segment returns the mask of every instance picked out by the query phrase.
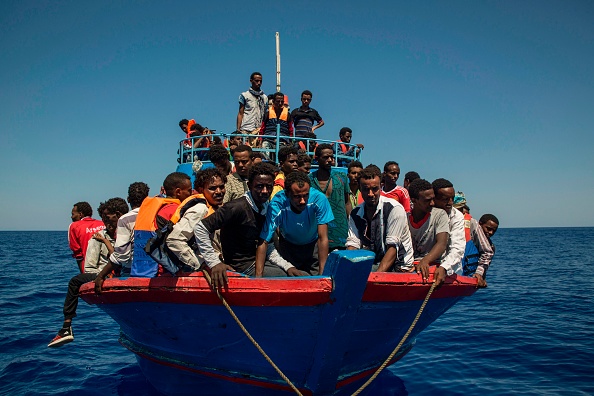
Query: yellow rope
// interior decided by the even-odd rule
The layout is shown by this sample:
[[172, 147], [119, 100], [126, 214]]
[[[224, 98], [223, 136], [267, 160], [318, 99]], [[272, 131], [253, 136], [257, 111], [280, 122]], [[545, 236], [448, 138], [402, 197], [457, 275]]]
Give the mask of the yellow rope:
[[247, 330], [243, 325], [232, 309], [221, 294], [217, 288], [213, 287], [210, 275], [207, 271], [203, 271], [204, 276], [208, 283], [216, 293], [220, 300], [244, 333], [258, 350], [275, 370], [279, 375], [293, 390], [297, 395], [303, 396], [302, 394], [282, 371], [278, 367], [269, 357]]
[[361, 393], [379, 374], [388, 364], [399, 350], [410, 334], [414, 328], [424, 309], [431, 295], [435, 288], [435, 283], [433, 283], [426, 296], [415, 318], [407, 331], [399, 343], [396, 347], [384, 362], [366, 382], [357, 390], [351, 396], [355, 396]]

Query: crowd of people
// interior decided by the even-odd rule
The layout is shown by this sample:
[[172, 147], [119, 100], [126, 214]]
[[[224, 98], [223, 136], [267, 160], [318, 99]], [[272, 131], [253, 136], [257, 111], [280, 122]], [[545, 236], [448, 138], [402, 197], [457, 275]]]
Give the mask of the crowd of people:
[[[129, 186], [127, 199], [113, 198], [101, 203], [97, 209], [100, 220], [93, 219], [91, 206], [85, 202], [77, 202], [72, 209], [72, 223], [69, 229], [69, 243], [81, 272], [70, 280], [64, 306], [64, 324], [48, 347], [61, 346], [73, 340], [72, 320], [76, 315], [79, 289], [83, 283], [94, 281], [95, 293], [101, 293], [104, 280], [111, 276], [180, 276], [191, 271], [210, 271], [213, 287], [228, 287], [227, 270], [255, 277], [310, 276], [322, 274], [330, 251], [365, 249], [375, 253], [374, 271], [417, 272], [425, 283], [429, 280], [430, 267], [434, 267], [434, 281], [439, 287], [448, 276], [456, 274], [475, 277], [478, 287], [487, 287], [486, 275], [496, 248], [491, 240], [500, 223], [493, 214], [484, 214], [478, 221], [471, 216], [463, 193], [457, 193], [452, 183], [442, 178], [429, 182], [413, 171], [405, 173], [403, 186], [399, 186], [400, 166], [396, 161], [387, 161], [382, 169], [372, 163], [366, 166], [355, 160], [337, 165], [335, 145], [323, 143], [304, 149], [292, 144], [281, 145], [275, 162], [265, 158], [243, 139], [230, 148], [221, 143], [208, 142], [207, 156], [214, 166], [195, 172], [193, 185], [189, 175], [177, 171], [165, 177], [159, 196], [149, 197], [149, 188], [144, 182], [135, 182]], [[266, 108], [266, 96], [259, 90], [262, 80], [259, 72], [251, 75], [252, 88], [241, 94], [237, 125], [241, 134], [261, 134], [278, 101]], [[316, 111], [310, 108], [311, 92], [304, 91], [301, 107], [290, 114], [283, 109], [279, 115], [300, 134], [311, 133], [324, 122]], [[344, 127], [339, 134], [349, 141], [353, 131]], [[260, 129], [254, 112], [258, 112], [264, 120]], [[265, 139], [251, 144], [264, 146]], [[318, 167], [311, 173], [312, 162]], [[363, 145], [351, 147], [361, 151]], [[313, 159], [307, 153], [313, 151]]]

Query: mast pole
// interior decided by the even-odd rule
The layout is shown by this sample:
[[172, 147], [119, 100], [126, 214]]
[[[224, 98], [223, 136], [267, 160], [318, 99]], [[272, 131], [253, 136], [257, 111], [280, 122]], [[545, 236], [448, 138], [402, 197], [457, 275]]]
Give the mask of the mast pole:
[[279, 32], [276, 32], [276, 85], [276, 91], [280, 93], [281, 83], [281, 72], [280, 51], [280, 39]]

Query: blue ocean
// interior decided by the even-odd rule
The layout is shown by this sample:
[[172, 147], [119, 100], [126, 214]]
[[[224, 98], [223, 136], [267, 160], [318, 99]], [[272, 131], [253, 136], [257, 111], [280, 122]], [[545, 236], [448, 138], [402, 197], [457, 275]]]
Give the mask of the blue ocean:
[[[498, 249], [488, 277], [489, 287], [462, 301], [441, 317], [417, 338], [417, 344], [407, 356], [380, 375], [367, 394], [374, 395], [507, 395], [511, 394], [534, 395], [594, 395], [594, 228], [527, 228], [523, 229], [500, 229], [493, 239]], [[50, 349], [46, 346], [62, 324], [62, 307], [68, 281], [78, 271], [68, 249], [66, 232], [0, 232], [0, 329], [0, 395], [159, 395], [144, 378], [133, 354], [118, 344], [119, 328], [115, 322], [98, 308], [81, 303], [73, 326], [75, 341], [61, 348]]]

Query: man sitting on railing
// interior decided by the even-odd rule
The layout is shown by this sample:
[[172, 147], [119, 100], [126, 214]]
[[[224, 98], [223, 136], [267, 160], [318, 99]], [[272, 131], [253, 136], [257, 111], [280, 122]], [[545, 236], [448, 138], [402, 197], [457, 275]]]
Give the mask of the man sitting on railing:
[[[349, 157], [358, 156], [361, 150], [365, 148], [363, 144], [350, 145], [351, 139], [353, 134], [351, 128], [347, 127], [343, 127], [339, 132], [339, 136], [341, 144], [339, 144], [339, 151], [337, 154]], [[347, 167], [351, 160], [339, 157], [337, 162], [339, 167]]]
[[[260, 134], [265, 136], [262, 138], [261, 147], [264, 149], [275, 149], [276, 145], [277, 127], [278, 125], [280, 128], [280, 136], [284, 136], [288, 137], [293, 136], [293, 128], [291, 116], [287, 108], [283, 106], [284, 102], [284, 94], [280, 92], [274, 93], [273, 101], [273, 105], [269, 107], [263, 118]], [[283, 145], [289, 145], [289, 139], [281, 139], [280, 144]]]

